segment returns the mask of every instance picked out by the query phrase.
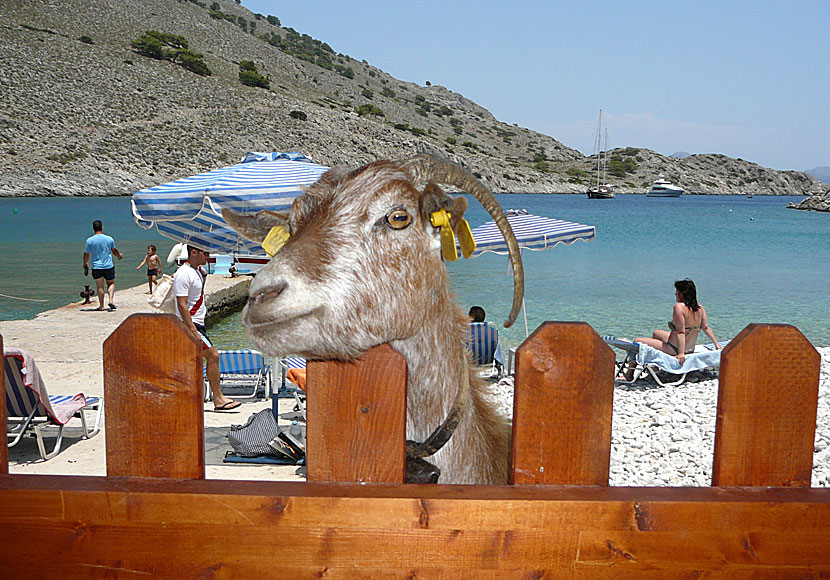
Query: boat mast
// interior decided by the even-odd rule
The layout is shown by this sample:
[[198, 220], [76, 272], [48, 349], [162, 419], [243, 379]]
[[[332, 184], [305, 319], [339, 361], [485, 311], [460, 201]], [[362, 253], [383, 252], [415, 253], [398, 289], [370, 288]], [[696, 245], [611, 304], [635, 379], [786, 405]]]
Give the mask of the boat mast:
[[597, 155], [597, 192], [599, 189], [600, 183], [601, 161], [602, 157], [601, 142], [601, 130], [602, 110], [600, 109], [599, 113], [597, 129], [595, 137], [594, 151]]
[[605, 143], [604, 147], [605, 157], [603, 164], [602, 173], [603, 171], [602, 180], [602, 184], [607, 184], [607, 165], [608, 143], [608, 137], [607, 126], [605, 132]]

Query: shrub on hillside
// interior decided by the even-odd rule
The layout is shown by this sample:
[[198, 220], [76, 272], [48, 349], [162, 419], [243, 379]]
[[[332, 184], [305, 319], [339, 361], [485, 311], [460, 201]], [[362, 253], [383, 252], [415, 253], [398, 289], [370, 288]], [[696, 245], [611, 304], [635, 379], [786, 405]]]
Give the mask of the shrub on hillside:
[[608, 172], [613, 175], [619, 177], [623, 177], [628, 173], [632, 173], [636, 171], [638, 167], [633, 157], [626, 157], [624, 160], [621, 155], [615, 154], [610, 159], [608, 163]]
[[141, 55], [159, 60], [168, 60], [202, 76], [208, 76], [212, 73], [203, 59], [203, 55], [190, 50], [188, 41], [182, 36], [150, 30], [131, 42], [131, 47]]
[[189, 50], [178, 50], [171, 61], [179, 64], [186, 69], [201, 76], [210, 76], [211, 72], [203, 59], [203, 55]]
[[378, 116], [385, 116], [382, 110], [372, 105], [367, 103], [359, 106], [355, 111], [361, 116], [371, 115]]
[[282, 26], [278, 17], [271, 15], [267, 15], [266, 19], [269, 23], [275, 26]]
[[92, 45], [95, 44], [92, 38], [86, 35], [82, 35], [77, 39], [81, 42]]
[[305, 121], [307, 120], [307, 114], [302, 111], [296, 110], [292, 110], [289, 114], [289, 116], [293, 118], [298, 120]]
[[354, 79], [355, 75], [352, 67], [345, 67], [341, 65], [335, 65], [335, 69], [336, 69], [338, 73], [345, 77], [350, 79]]
[[240, 62], [239, 80], [245, 85], [248, 86], [270, 89], [270, 78], [264, 76], [257, 71], [255, 64], [251, 61], [246, 60]]

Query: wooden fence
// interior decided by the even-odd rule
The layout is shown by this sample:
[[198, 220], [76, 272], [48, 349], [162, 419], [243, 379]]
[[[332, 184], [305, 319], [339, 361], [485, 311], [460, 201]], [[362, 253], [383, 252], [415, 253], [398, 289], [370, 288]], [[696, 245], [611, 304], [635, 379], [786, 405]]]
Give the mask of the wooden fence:
[[308, 482], [205, 481], [201, 360], [199, 349], [174, 318], [162, 315], [133, 315], [104, 344], [107, 477], [8, 475], [7, 445], [0, 445], [0, 578], [120, 577], [237, 578], [813, 578], [830, 576], [830, 489], [810, 489], [820, 361], [817, 351], [790, 325], [749, 325], [723, 351], [720, 376], [712, 488], [609, 488], [614, 355], [586, 323], [545, 323], [517, 351], [511, 486], [404, 485], [405, 367], [402, 357], [386, 345], [374, 349], [356, 363], [312, 362], [308, 365]]

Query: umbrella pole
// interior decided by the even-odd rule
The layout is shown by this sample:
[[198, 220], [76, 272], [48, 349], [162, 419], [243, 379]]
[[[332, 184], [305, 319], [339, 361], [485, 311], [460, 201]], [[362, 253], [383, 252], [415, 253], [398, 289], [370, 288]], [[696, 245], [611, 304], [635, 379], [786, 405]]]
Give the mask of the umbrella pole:
[[525, 301], [524, 296], [522, 299], [522, 309], [524, 320], [524, 324], [526, 335], [526, 339], [529, 335], [526, 312]]

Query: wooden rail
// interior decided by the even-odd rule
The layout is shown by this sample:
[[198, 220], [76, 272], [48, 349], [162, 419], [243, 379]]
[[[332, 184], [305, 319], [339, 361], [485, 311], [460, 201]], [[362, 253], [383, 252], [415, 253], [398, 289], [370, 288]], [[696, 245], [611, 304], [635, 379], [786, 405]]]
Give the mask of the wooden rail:
[[[0, 466], [0, 577], [38, 578], [75, 577], [348, 578], [812, 578], [830, 575], [830, 489], [809, 489], [820, 363], [817, 352], [794, 327], [750, 324], [725, 350], [722, 358], [714, 466], [717, 488], [616, 488], [608, 486], [613, 386], [612, 353], [585, 323], [544, 323], [517, 351], [511, 486], [404, 485], [403, 480], [405, 362], [387, 346], [375, 348], [355, 363], [311, 363], [308, 372], [308, 482], [205, 481], [201, 426], [201, 374], [197, 351], [175, 319], [161, 315], [134, 315], [113, 333], [104, 345], [108, 477], [6, 475], [6, 457]], [[158, 348], [158, 340], [169, 341], [178, 348]], [[145, 348], [150, 334], [155, 348]]]

